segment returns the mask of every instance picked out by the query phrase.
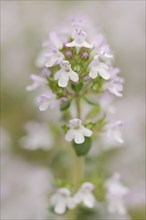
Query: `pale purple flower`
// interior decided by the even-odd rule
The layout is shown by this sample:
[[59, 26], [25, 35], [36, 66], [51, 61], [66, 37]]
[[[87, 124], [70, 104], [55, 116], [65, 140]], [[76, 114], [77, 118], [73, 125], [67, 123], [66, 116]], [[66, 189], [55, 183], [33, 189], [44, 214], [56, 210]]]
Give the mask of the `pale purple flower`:
[[99, 61], [99, 56], [95, 56], [93, 60], [92, 61], [89, 66], [90, 70], [89, 75], [92, 79], [95, 79], [99, 74], [103, 79], [107, 80], [111, 77], [110, 76], [108, 69], [109, 68], [106, 64]]
[[25, 129], [27, 133], [27, 135], [21, 138], [20, 142], [23, 148], [26, 149], [31, 150], [35, 150], [39, 149], [48, 150], [52, 148], [53, 144], [53, 138], [49, 129], [47, 125], [45, 124], [41, 124], [37, 122], [31, 121], [26, 124]]
[[33, 74], [29, 77], [33, 80], [31, 81], [33, 81], [31, 85], [27, 86], [26, 89], [27, 91], [31, 91], [36, 89], [47, 84], [48, 83], [47, 79], [44, 78], [40, 76]]
[[83, 47], [87, 48], [91, 48], [94, 47], [90, 44], [86, 42], [86, 33], [83, 31], [79, 29], [76, 29], [75, 33], [74, 34], [74, 38], [73, 36], [74, 40], [71, 42], [66, 44], [67, 47], [74, 47], [79, 48]]
[[76, 204], [80, 204], [81, 203], [85, 206], [89, 208], [93, 208], [95, 204], [96, 200], [92, 192], [94, 190], [94, 186], [93, 184], [89, 182], [85, 182], [85, 184], [84, 182], [78, 191], [74, 196], [73, 198]]
[[54, 208], [54, 212], [57, 214], [63, 214], [65, 213], [67, 208], [70, 209], [74, 209], [76, 205], [74, 201], [71, 196], [71, 191], [70, 193], [69, 189], [65, 188], [59, 188], [54, 195], [52, 195], [50, 202], [51, 206], [55, 207]]
[[49, 53], [47, 53], [44, 55], [47, 59], [47, 61], [45, 65], [47, 67], [51, 67], [55, 65], [60, 63], [64, 58], [64, 56], [57, 48], [53, 48], [51, 49], [50, 49]]
[[112, 94], [118, 97], [122, 97], [124, 95], [121, 93], [123, 90], [123, 85], [121, 83], [114, 81], [116, 80], [112, 80], [109, 82], [105, 83], [103, 87], [104, 87], [105, 90], [107, 90]]
[[42, 111], [46, 111], [48, 108], [52, 110], [58, 108], [59, 104], [59, 100], [56, 99], [56, 95], [50, 92], [50, 93], [43, 94], [37, 98], [37, 101], [39, 105], [39, 110]]
[[51, 42], [56, 48], [60, 50], [61, 48], [62, 50], [63, 44], [63, 43], [55, 32], [51, 32], [49, 35], [49, 38]]
[[82, 121], [80, 119], [76, 118], [75, 118], [69, 121], [69, 128], [70, 128], [66, 134], [65, 139], [65, 140], [69, 142], [73, 140], [74, 140], [76, 144], [80, 144], [84, 142], [85, 141], [85, 137], [90, 137], [92, 135], [92, 131], [91, 130], [87, 128], [82, 125]]
[[122, 135], [120, 129], [122, 125], [122, 122], [119, 120], [113, 123], [108, 124], [107, 127], [106, 135], [109, 141], [114, 142], [116, 142], [122, 144], [124, 141], [122, 137]]
[[121, 215], [125, 215], [127, 212], [124, 202], [124, 196], [127, 195], [128, 191], [129, 191], [127, 187], [123, 186], [123, 185], [120, 180], [121, 177], [119, 173], [114, 173], [112, 177], [107, 180], [105, 185], [107, 193], [106, 196], [107, 201], [108, 205], [108, 211], [111, 213], [119, 213]]
[[77, 82], [79, 79], [79, 77], [77, 73], [73, 71], [69, 62], [65, 60], [61, 62], [60, 61], [60, 65], [61, 69], [55, 73], [54, 79], [57, 80], [58, 80], [58, 85], [61, 87], [66, 87], [68, 84], [69, 79], [74, 82]]

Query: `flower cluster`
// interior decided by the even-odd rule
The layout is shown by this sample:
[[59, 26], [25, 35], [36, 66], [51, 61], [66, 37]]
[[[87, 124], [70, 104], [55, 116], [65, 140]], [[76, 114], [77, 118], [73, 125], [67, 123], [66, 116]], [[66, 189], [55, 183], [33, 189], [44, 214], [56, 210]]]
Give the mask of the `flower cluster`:
[[[114, 56], [109, 46], [102, 35], [98, 34], [94, 36], [90, 33], [86, 23], [84, 24], [83, 20], [77, 18], [70, 20], [66, 27], [62, 27], [61, 31], [50, 33], [46, 42], [42, 45], [43, 48], [36, 62], [37, 65], [42, 69], [39, 75], [31, 74], [32, 83], [26, 88], [28, 92], [39, 88], [41, 93], [37, 98], [37, 103], [40, 111], [59, 109], [63, 116], [61, 120], [63, 121], [62, 127], [65, 134], [65, 143], [70, 142], [78, 157], [82, 157], [87, 155], [97, 135], [102, 132], [104, 134], [104, 138], [108, 144], [118, 143], [122, 144], [123, 140], [120, 129], [122, 124], [121, 120], [113, 121], [111, 116], [115, 111], [110, 101], [115, 97], [122, 97], [124, 79], [119, 76], [120, 69], [113, 67], [113, 60]], [[51, 198], [50, 202], [53, 209], [56, 214], [64, 214], [67, 209], [73, 209], [79, 205], [89, 208], [93, 208], [97, 201], [92, 192], [97, 186], [89, 182], [85, 182], [80, 186], [79, 181], [74, 187], [73, 192], [79, 188], [78, 192], [72, 193], [67, 187], [60, 187]], [[115, 174], [112, 178], [108, 179], [105, 184], [105, 188], [106, 194], [105, 199], [107, 203], [109, 212], [113, 213], [117, 212], [121, 214], [126, 214], [126, 209], [123, 202], [123, 196], [127, 194], [128, 190], [120, 182], [119, 174]], [[39, 147], [30, 140], [34, 133], [27, 132], [30, 134], [22, 139], [25, 149], [29, 144], [32, 149]], [[35, 141], [40, 144], [41, 140], [37, 137]], [[42, 141], [46, 148], [45, 138]], [[78, 166], [79, 171], [77, 173], [81, 170]]]
[[78, 204], [82, 204], [86, 207], [91, 208], [93, 208], [95, 204], [95, 198], [92, 192], [94, 188], [94, 186], [92, 183], [86, 182], [84, 183], [83, 183], [78, 191], [72, 197], [70, 190], [66, 188], [62, 188], [58, 189], [54, 195], [52, 195], [50, 202], [51, 204], [54, 208], [54, 212], [57, 214], [64, 214], [67, 208], [70, 209], [74, 209]]
[[[123, 84], [124, 80], [119, 75], [120, 69], [112, 67], [113, 54], [109, 46], [102, 35], [98, 34], [96, 36], [92, 36], [85, 26], [88, 25], [78, 18], [75, 18], [70, 20], [66, 27], [62, 27], [61, 32], [51, 32], [47, 41], [43, 45], [43, 49], [36, 62], [38, 66], [42, 68], [41, 74], [39, 75], [32, 74], [31, 76], [32, 84], [25, 88], [29, 91], [39, 88], [45, 88], [45, 93], [41, 94], [37, 99], [40, 111], [45, 111], [48, 109], [54, 109], [60, 106], [65, 106], [65, 110], [70, 107], [72, 101], [83, 98], [92, 94], [109, 93], [118, 97], [122, 97]], [[65, 137], [66, 141], [73, 141], [77, 144], [82, 144], [85, 140], [84, 136], [90, 137], [93, 132], [84, 126], [82, 126], [81, 116], [78, 110], [76, 117], [69, 121], [68, 131]], [[113, 136], [121, 142], [122, 142], [122, 138]], [[107, 132], [109, 137], [111, 132]]]
[[[79, 189], [73, 196], [68, 188], [60, 188], [56, 190], [55, 194], [52, 195], [50, 202], [56, 214], [63, 214], [65, 213], [67, 209], [73, 209], [78, 205], [80, 204], [88, 208], [94, 208], [97, 202], [97, 201], [92, 191], [96, 188], [95, 187], [92, 183], [88, 182], [84, 182]], [[113, 176], [108, 179], [107, 180], [105, 184], [106, 196], [106, 202], [109, 213], [117, 213], [121, 215], [123, 215], [127, 213], [126, 207], [124, 203], [124, 198], [127, 194], [129, 190], [120, 181], [120, 174], [118, 173], [114, 173]]]

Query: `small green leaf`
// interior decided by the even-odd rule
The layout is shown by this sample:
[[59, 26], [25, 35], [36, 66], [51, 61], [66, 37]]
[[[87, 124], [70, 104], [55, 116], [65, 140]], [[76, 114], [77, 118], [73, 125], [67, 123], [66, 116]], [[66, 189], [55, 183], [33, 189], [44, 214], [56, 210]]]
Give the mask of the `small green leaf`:
[[72, 100], [68, 100], [66, 101], [62, 103], [61, 102], [60, 109], [61, 111], [65, 111], [66, 110], [70, 107], [71, 101]]
[[65, 133], [66, 132], [69, 130], [69, 127], [65, 125], [63, 125], [61, 126]]
[[72, 88], [75, 92], [79, 92], [83, 87], [84, 83], [83, 85], [83, 82], [81, 82], [77, 84], [72, 84]]
[[84, 97], [84, 99], [88, 104], [93, 105], [99, 105], [99, 104], [90, 99], [86, 97]]
[[78, 157], [79, 156], [83, 156], [87, 155], [91, 147], [92, 143], [91, 138], [87, 137], [85, 137], [85, 142], [81, 144], [75, 144], [77, 143], [73, 142], [73, 147]]
[[85, 127], [89, 128], [91, 131], [96, 125], [96, 123], [90, 122], [89, 122], [85, 124]]

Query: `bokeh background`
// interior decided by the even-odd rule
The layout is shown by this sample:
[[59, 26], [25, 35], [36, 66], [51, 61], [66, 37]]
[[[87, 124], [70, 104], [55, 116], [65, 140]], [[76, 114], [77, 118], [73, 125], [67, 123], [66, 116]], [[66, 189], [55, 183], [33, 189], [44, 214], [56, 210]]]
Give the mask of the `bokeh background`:
[[39, 72], [35, 65], [35, 61], [40, 50], [42, 42], [46, 39], [48, 32], [54, 30], [58, 27], [71, 15], [75, 13], [80, 13], [89, 17], [99, 32], [104, 34], [115, 53], [115, 65], [120, 67], [122, 71], [122, 75], [125, 79], [124, 95], [122, 99], [118, 100], [115, 104], [117, 108], [116, 119], [121, 119], [124, 123], [123, 133], [125, 141], [124, 146], [115, 154], [109, 156], [106, 160], [107, 169], [109, 173], [116, 171], [121, 172], [124, 182], [130, 189], [130, 194], [127, 201], [129, 212], [133, 219], [141, 220], [145, 218], [145, 150], [145, 116], [144, 118], [145, 91], [145, 1], [140, 0], [134, 1], [112, 1], [108, 0], [100, 1], [37, 1], [33, 0], [7, 1], [2, 0], [1, 3], [1, 101], [2, 105], [1, 112], [1, 125], [2, 129], [1, 134], [1, 162], [2, 166], [1, 175], [1, 196], [2, 200], [1, 213], [1, 219], [6, 220], [48, 219], [48, 212], [46, 208], [48, 203], [47, 193], [51, 190], [51, 181], [53, 177], [49, 160], [49, 153], [41, 151], [31, 152], [22, 149], [19, 143], [20, 138], [25, 134], [24, 129], [24, 125], [30, 120], [54, 122], [57, 127], [56, 113], [40, 113], [34, 102], [35, 93], [30, 93], [26, 92], [25, 87], [30, 83], [29, 78], [30, 74]]

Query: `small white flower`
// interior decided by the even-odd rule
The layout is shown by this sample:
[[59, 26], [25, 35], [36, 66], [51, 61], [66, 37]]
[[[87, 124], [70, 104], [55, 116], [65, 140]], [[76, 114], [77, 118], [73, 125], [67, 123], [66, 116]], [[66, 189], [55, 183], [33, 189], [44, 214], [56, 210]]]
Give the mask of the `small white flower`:
[[119, 120], [115, 122], [108, 125], [107, 128], [107, 133], [106, 133], [108, 140], [110, 140], [112, 142], [116, 141], [117, 142], [121, 144], [125, 141], [123, 140], [122, 135], [120, 129], [121, 125], [122, 127], [122, 122]]
[[55, 73], [54, 79], [57, 80], [58, 80], [58, 85], [61, 87], [66, 87], [68, 84], [69, 79], [74, 82], [77, 82], [79, 79], [79, 77], [77, 73], [73, 71], [69, 62], [65, 60], [61, 62], [60, 61], [60, 65], [61, 69]]
[[119, 173], [115, 173], [113, 176], [106, 181], [106, 185], [105, 185], [107, 193], [107, 196], [106, 196], [108, 204], [108, 211], [111, 213], [118, 213], [122, 215], [126, 214], [127, 213], [126, 208], [124, 204], [124, 200], [123, 199], [124, 197], [128, 192], [129, 191], [127, 187], [123, 186], [121, 182], [120, 181], [120, 175]]
[[99, 56], [95, 56], [93, 60], [90, 64], [89, 66], [90, 70], [89, 75], [92, 79], [95, 79], [99, 74], [103, 79], [108, 80], [110, 77], [110, 75], [108, 71], [108, 66], [106, 64], [99, 61]]
[[31, 85], [27, 86], [26, 89], [27, 91], [31, 91], [36, 89], [40, 87], [41, 86], [43, 86], [47, 84], [48, 83], [46, 79], [40, 76], [33, 74], [29, 77], [33, 80], [31, 81], [33, 81]]
[[49, 67], [51, 67], [55, 65], [60, 63], [60, 60], [61, 62], [64, 58], [64, 55], [56, 48], [52, 48], [49, 53], [47, 53], [44, 55], [47, 59], [46, 65], [44, 66]]
[[45, 111], [49, 108], [52, 110], [58, 107], [59, 103], [59, 100], [56, 99], [56, 95], [50, 92], [51, 93], [43, 94], [37, 98], [37, 101], [39, 105], [39, 110], [41, 111]]
[[94, 185], [92, 183], [86, 182], [84, 183], [83, 183], [81, 187], [77, 193], [75, 194], [73, 198], [76, 204], [83, 203], [83, 205], [89, 208], [93, 208], [95, 204], [96, 201], [94, 195], [93, 196], [92, 192], [94, 188]]
[[105, 88], [111, 93], [118, 97], [122, 97], [124, 95], [121, 93], [123, 90], [123, 85], [119, 83], [112, 81], [110, 82], [106, 84], [105, 83]]
[[74, 40], [71, 42], [66, 44], [67, 47], [75, 47], [80, 49], [82, 47], [88, 48], [92, 48], [93, 46], [85, 41], [86, 37], [86, 33], [83, 31], [79, 29], [76, 29], [75, 33], [74, 34]]
[[69, 142], [73, 140], [74, 140], [76, 144], [80, 144], [84, 142], [85, 140], [84, 136], [89, 137], [92, 135], [92, 131], [90, 129], [86, 128], [82, 125], [82, 121], [80, 119], [76, 118], [73, 119], [69, 121], [69, 126], [70, 128], [68, 132], [66, 133], [65, 140]]
[[113, 58], [113, 56], [110, 51], [109, 46], [107, 44], [103, 44], [100, 48], [99, 53], [99, 55], [102, 60], [103, 61], [107, 61]]
[[20, 142], [23, 148], [30, 150], [35, 150], [39, 149], [48, 150], [52, 148], [53, 143], [53, 139], [49, 129], [47, 125], [45, 124], [41, 124], [37, 122], [30, 122], [26, 124], [25, 129], [27, 133], [27, 135], [21, 138]]
[[51, 204], [54, 208], [54, 212], [57, 214], [64, 214], [67, 208], [70, 209], [74, 209], [76, 205], [74, 201], [71, 196], [71, 194], [69, 190], [70, 189], [65, 188], [62, 188], [58, 189], [54, 195], [52, 195], [50, 202]]

